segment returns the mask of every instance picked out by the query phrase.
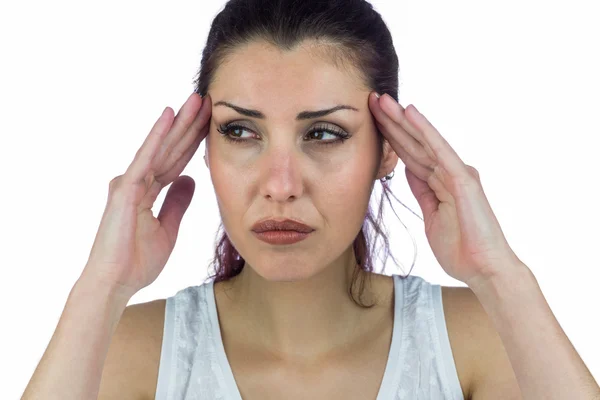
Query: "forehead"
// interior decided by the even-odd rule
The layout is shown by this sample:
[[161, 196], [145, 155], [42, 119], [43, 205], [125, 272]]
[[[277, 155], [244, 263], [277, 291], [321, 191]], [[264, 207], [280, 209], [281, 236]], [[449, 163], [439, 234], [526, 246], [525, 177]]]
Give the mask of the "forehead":
[[231, 53], [217, 69], [209, 90], [213, 101], [226, 100], [244, 107], [261, 109], [266, 115], [296, 115], [299, 109], [320, 109], [343, 103], [360, 104], [368, 94], [357, 71], [343, 66], [337, 66], [323, 53], [326, 49], [316, 49], [307, 45], [300, 45], [293, 50], [282, 50], [265, 42], [252, 42], [246, 45], [241, 46]]

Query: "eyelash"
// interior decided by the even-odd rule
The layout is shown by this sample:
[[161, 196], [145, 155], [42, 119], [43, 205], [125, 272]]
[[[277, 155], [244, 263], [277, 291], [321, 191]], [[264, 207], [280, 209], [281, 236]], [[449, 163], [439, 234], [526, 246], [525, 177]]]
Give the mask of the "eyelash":
[[[343, 143], [346, 140], [352, 136], [342, 130], [321, 126], [316, 126], [307, 133], [307, 136], [317, 132], [325, 132], [338, 137], [336, 140], [317, 140], [319, 145], [326, 146], [334, 145]], [[233, 143], [248, 142], [250, 139], [237, 139], [231, 136], [230, 133], [235, 128], [242, 129], [254, 133], [254, 132], [245, 126], [233, 123], [219, 125], [216, 130], [221, 133], [222, 137], [226, 140]]]

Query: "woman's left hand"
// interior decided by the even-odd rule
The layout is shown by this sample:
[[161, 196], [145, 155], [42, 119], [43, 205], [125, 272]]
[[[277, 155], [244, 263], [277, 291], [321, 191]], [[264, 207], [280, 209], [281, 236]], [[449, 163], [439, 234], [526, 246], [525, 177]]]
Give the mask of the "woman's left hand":
[[509, 269], [524, 265], [510, 247], [484, 193], [478, 171], [471, 166], [465, 164], [454, 150], [429, 121], [412, 104], [405, 109], [386, 93], [378, 100], [374, 92], [369, 97], [369, 105], [377, 126], [400, 159], [404, 162], [407, 181], [423, 213], [426, 235], [436, 259], [448, 275], [473, 287]]

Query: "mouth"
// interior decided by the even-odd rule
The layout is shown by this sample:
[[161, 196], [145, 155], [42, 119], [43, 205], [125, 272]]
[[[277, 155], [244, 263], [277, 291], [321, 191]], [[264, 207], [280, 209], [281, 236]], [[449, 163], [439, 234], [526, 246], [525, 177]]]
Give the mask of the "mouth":
[[259, 221], [253, 225], [251, 229], [256, 233], [260, 233], [268, 231], [294, 231], [302, 233], [309, 233], [315, 230], [315, 229], [302, 222], [297, 220], [285, 219], [280, 220], [276, 219], [268, 219]]
[[268, 231], [257, 232], [253, 231], [254, 235], [260, 240], [273, 245], [288, 245], [296, 243], [301, 241], [305, 239], [310, 236], [312, 232], [300, 232], [292, 230], [272, 230]]

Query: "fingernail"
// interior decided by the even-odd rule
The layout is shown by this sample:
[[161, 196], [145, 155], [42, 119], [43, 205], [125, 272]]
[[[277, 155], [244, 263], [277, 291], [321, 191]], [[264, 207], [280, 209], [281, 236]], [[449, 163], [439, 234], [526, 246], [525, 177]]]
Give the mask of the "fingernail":
[[380, 94], [377, 92], [375, 92], [376, 97], [379, 99], [380, 98]]

